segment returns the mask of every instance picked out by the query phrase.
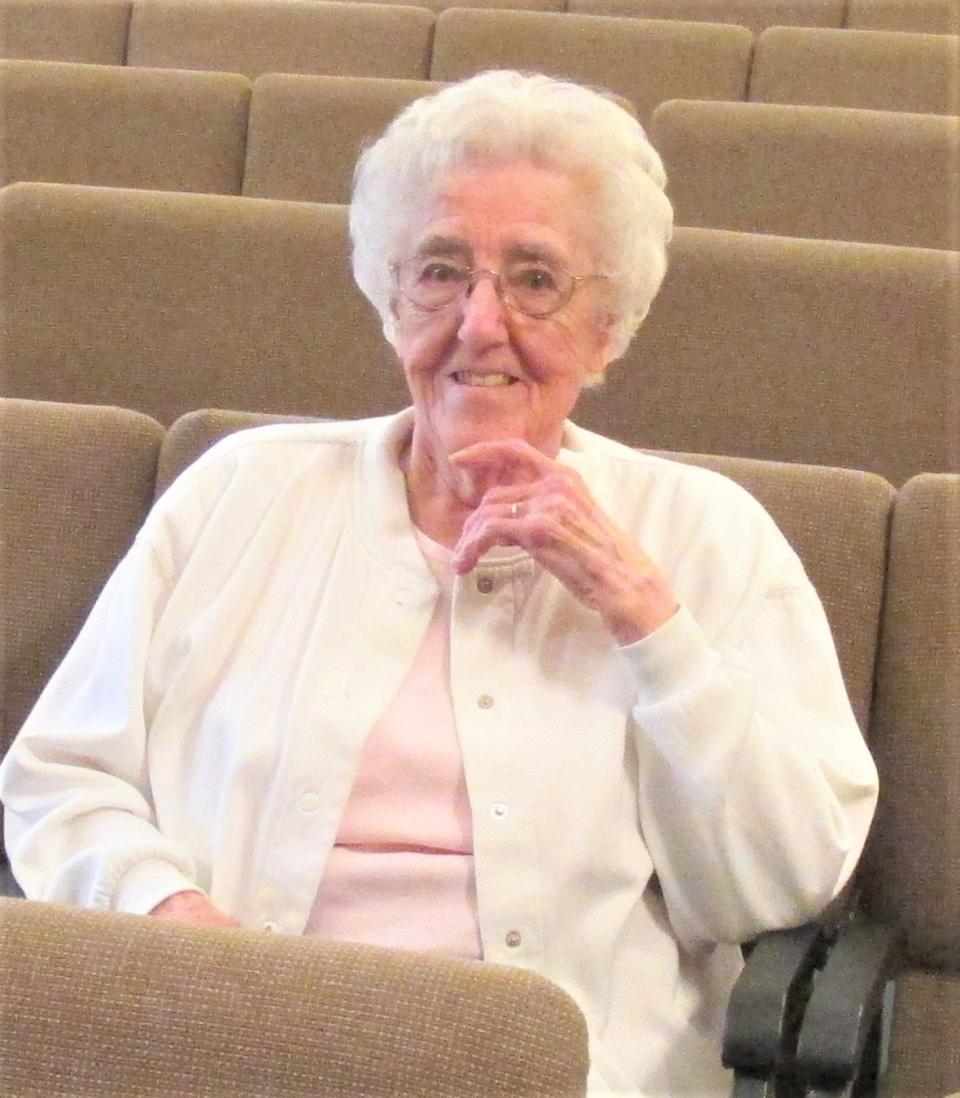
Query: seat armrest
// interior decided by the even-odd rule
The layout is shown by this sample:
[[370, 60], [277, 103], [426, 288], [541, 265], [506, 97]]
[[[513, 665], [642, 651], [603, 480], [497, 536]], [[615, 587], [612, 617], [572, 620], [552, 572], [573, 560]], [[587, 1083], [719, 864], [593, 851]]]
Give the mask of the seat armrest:
[[23, 893], [13, 875], [10, 865], [2, 855], [0, 855], [0, 897], [19, 898], [23, 898]]
[[768, 932], [757, 939], [746, 960], [744, 968], [731, 994], [727, 1012], [723, 1046], [723, 1062], [740, 1076], [767, 1078], [789, 1068], [792, 1063], [802, 1018], [817, 967], [824, 961], [831, 930], [820, 923], [810, 923], [799, 927]]
[[860, 1075], [865, 1054], [882, 1018], [885, 988], [895, 978], [902, 962], [904, 935], [897, 929], [876, 924], [858, 915], [840, 928], [830, 949], [825, 963], [816, 976], [801, 1028], [797, 1050], [798, 1069], [809, 1088], [839, 1092]]

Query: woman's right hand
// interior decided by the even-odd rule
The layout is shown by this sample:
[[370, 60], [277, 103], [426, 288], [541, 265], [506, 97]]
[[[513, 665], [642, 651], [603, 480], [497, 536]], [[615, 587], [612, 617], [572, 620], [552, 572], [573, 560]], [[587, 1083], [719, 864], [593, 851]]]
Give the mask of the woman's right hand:
[[150, 915], [171, 921], [188, 925], [226, 929], [240, 928], [242, 924], [219, 910], [206, 896], [199, 892], [187, 890], [175, 893], [159, 903], [150, 911]]

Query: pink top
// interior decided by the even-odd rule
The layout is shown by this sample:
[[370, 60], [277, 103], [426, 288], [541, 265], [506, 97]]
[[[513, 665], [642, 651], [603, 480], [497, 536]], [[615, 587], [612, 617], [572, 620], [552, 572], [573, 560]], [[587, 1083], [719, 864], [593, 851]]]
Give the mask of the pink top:
[[417, 539], [441, 590], [428, 629], [406, 679], [368, 737], [360, 760], [358, 773], [304, 933], [332, 940], [358, 941], [403, 948], [439, 950], [452, 955], [478, 959], [482, 957], [476, 902], [471, 813], [449, 687], [450, 614], [453, 580], [449, 551], [417, 531]]

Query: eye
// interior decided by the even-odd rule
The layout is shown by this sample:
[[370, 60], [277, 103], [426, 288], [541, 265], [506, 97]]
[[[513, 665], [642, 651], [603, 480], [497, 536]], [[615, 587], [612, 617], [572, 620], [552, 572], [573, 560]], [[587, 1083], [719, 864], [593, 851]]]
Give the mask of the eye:
[[434, 286], [462, 281], [467, 276], [464, 268], [447, 260], [439, 258], [428, 258], [418, 261], [416, 268], [416, 280], [418, 284], [426, 286]]
[[527, 292], [550, 294], [555, 293], [558, 288], [558, 275], [548, 267], [542, 264], [523, 264], [512, 268], [509, 273], [509, 283], [513, 288]]

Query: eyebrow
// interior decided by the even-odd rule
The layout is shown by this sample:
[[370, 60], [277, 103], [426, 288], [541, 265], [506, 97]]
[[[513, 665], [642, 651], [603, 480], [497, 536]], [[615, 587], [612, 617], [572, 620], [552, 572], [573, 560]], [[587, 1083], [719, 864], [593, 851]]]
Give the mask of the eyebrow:
[[[468, 263], [472, 263], [472, 249], [466, 240], [461, 237], [434, 234], [424, 238], [416, 248], [415, 255], [420, 258], [430, 256], [460, 259]], [[540, 262], [562, 267], [563, 261], [554, 249], [548, 245], [528, 242], [521, 242], [507, 246], [505, 253], [505, 259], [510, 262]]]
[[464, 238], [443, 236], [434, 234], [427, 237], [417, 246], [415, 253], [417, 257], [436, 256], [450, 258], [460, 258], [469, 259], [472, 251]]

